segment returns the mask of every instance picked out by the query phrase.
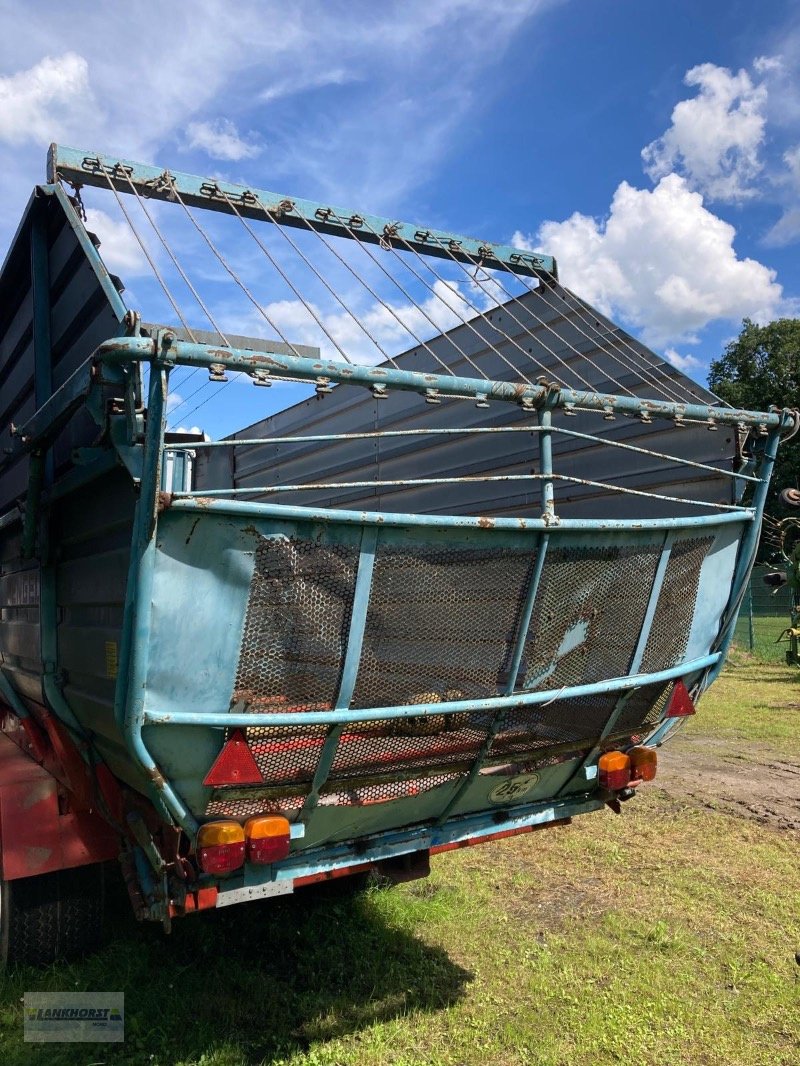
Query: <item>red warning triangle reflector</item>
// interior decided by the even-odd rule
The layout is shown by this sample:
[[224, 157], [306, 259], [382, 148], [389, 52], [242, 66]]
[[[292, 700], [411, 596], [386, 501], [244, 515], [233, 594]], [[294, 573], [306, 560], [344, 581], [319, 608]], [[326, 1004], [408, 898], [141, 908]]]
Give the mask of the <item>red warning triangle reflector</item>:
[[696, 710], [686, 687], [682, 680], [678, 680], [674, 686], [665, 717], [670, 718], [690, 716], [695, 714]]
[[233, 731], [202, 782], [205, 786], [259, 784], [264, 781], [255, 759], [247, 743], [244, 732], [240, 729]]

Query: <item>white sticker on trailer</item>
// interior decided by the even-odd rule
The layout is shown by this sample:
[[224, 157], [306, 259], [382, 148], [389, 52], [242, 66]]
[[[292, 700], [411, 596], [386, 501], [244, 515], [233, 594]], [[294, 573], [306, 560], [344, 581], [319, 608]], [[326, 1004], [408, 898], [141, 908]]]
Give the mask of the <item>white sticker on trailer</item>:
[[219, 892], [216, 904], [217, 908], [239, 903], [289, 894], [293, 893], [293, 880], [286, 879], [250, 886], [246, 886]]

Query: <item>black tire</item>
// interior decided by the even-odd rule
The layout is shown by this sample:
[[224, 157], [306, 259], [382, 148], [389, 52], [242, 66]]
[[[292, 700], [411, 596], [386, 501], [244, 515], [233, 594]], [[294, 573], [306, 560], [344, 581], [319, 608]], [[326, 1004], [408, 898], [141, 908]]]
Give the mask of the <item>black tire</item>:
[[104, 872], [101, 864], [87, 866], [21, 879], [0, 882], [0, 966], [17, 964], [45, 965], [60, 959], [73, 958], [96, 950], [102, 941], [104, 912]]

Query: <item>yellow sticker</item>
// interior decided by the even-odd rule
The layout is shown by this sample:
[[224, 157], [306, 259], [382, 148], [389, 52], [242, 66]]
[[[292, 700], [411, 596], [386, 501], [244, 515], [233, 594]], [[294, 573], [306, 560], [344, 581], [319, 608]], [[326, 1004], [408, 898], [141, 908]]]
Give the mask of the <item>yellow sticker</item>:
[[107, 678], [114, 679], [118, 676], [118, 644], [114, 641], [105, 641], [105, 666]]

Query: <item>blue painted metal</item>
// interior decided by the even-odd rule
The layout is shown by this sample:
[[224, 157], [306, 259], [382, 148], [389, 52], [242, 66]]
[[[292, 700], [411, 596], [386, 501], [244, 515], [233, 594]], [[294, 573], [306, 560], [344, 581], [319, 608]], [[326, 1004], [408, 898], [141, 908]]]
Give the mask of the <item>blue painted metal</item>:
[[48, 155], [48, 181], [55, 183], [61, 178], [77, 184], [108, 188], [109, 180], [119, 192], [130, 194], [133, 190], [150, 199], [171, 200], [176, 190], [187, 206], [233, 214], [231, 202], [243, 217], [294, 227], [309, 228], [322, 233], [349, 238], [353, 232], [359, 241], [372, 244], [386, 243], [402, 251], [408, 246], [426, 255], [472, 264], [479, 260], [485, 268], [503, 270], [527, 276], [556, 276], [556, 263], [551, 256], [523, 251], [517, 248], [411, 224], [282, 194], [150, 166], [53, 144]]
[[781, 436], [781, 430], [777, 428], [771, 431], [765, 441], [759, 472], [760, 482], [755, 489], [752, 504], [757, 520], [753, 525], [747, 528], [742, 538], [727, 612], [721, 627], [719, 637], [713, 648], [720, 651], [722, 657], [718, 666], [710, 671], [702, 687], [707, 687], [716, 677], [721, 669], [733, 638], [735, 627], [742, 601], [751, 576], [757, 553], [761, 534], [761, 521], [767, 499], [773, 469]]
[[[373, 388], [376, 384], [426, 395], [432, 387], [443, 396], [464, 396], [517, 403], [532, 410], [547, 407], [618, 413], [638, 417], [676, 419], [714, 424], [790, 430], [795, 424], [795, 415], [789, 411], [755, 412], [641, 399], [632, 397], [539, 386], [397, 370], [386, 366], [366, 367], [333, 360], [323, 361], [292, 355], [258, 353], [242, 349], [225, 349], [182, 341], [172, 341], [165, 365], [213, 366], [218, 364], [253, 375], [257, 372], [274, 376], [316, 381], [321, 378]], [[110, 368], [119, 364], [130, 365], [162, 358], [154, 339], [134, 336], [114, 338], [100, 345], [84, 365], [18, 430], [10, 452], [0, 458], [0, 470], [56, 432], [91, 391], [93, 366], [98, 363]]]
[[[25, 544], [41, 549], [43, 686], [48, 701], [62, 720], [75, 727], [58, 672], [56, 581], [47, 541], [47, 523], [38, 521], [37, 481], [49, 489], [46, 452], [71, 417], [85, 407], [106, 432], [97, 448], [124, 464], [124, 474], [138, 482], [114, 708], [115, 723], [100, 723], [135, 787], [148, 794], [161, 817], [193, 836], [211, 793], [199, 785], [226, 729], [328, 727], [304, 806], [292, 833], [297, 853], [264, 877], [294, 877], [364, 861], [583, 813], [603, 805], [594, 784], [584, 792], [579, 773], [589, 767], [634, 691], [680, 678], [700, 689], [717, 672], [727, 648], [741, 590], [752, 565], [771, 467], [780, 434], [795, 423], [790, 412], [748, 412], [576, 390], [355, 365], [299, 353], [253, 351], [177, 340], [169, 330], [144, 338], [129, 318], [130, 337], [116, 336], [101, 344], [54, 395], [44, 362], [52, 355], [43, 301], [35, 306], [36, 412], [15, 435], [0, 462], [0, 471], [28, 453], [34, 458]], [[539, 457], [543, 517], [520, 519], [347, 511], [162, 494], [159, 489], [183, 485], [184, 449], [164, 445], [165, 409], [170, 370], [176, 366], [210, 367], [219, 364], [265, 381], [272, 377], [403, 390], [421, 395], [495, 400], [519, 405], [538, 418]], [[375, 560], [378, 546], [509, 546], [530, 551], [533, 564], [527, 589], [519, 582], [519, 619], [502, 643], [511, 652], [507, 678], [471, 689], [497, 695], [408, 703], [352, 709], [362, 655]], [[552, 425], [554, 409], [716, 425], [747, 426], [769, 433], [752, 506], [693, 518], [558, 521], [555, 508], [552, 433], [591, 437]], [[359, 551], [347, 644], [332, 710], [228, 712], [242, 619], [255, 564], [253, 546], [258, 537], [311, 539], [320, 544]], [[648, 601], [627, 674], [560, 688], [519, 691], [516, 684], [549, 549], [599, 546], [657, 549], [659, 533], [663, 539]], [[411, 814], [403, 824], [353, 840], [353, 827], [380, 824], [380, 811], [332, 811], [325, 803], [342, 732], [351, 724], [464, 714], [479, 714], [486, 739], [459, 781], [433, 785], [426, 799], [409, 797], [382, 806]], [[492, 781], [481, 773], [510, 711], [613, 694], [620, 697], [588, 755], [544, 771], [541, 784], [557, 797], [508, 810], [487, 807]], [[639, 673], [664, 582], [674, 537], [714, 537], [707, 578], [721, 577], [715, 609], [703, 614], [681, 663]], [[280, 206], [280, 223], [341, 235], [355, 228], [359, 240], [381, 239], [422, 252], [532, 275], [555, 269], [552, 260], [429, 230], [423, 234], [384, 219], [355, 219], [350, 213], [298, 200]], [[53, 183], [61, 176], [94, 184], [130, 191], [129, 178], [142, 194], [166, 198], [177, 188], [189, 205], [259, 217], [279, 206], [272, 194], [55, 149], [50, 162]], [[124, 304], [63, 189], [55, 183], [40, 194], [61, 206], [123, 333]], [[169, 610], [181, 616], [199, 584], [197, 568], [210, 576], [202, 587], [218, 597], [219, 633], [187, 623], [172, 641]], [[33, 275], [46, 290], [44, 230], [32, 229]], [[151, 364], [147, 419], [135, 403], [142, 362]], [[185, 711], [186, 672], [199, 661], [207, 667]], [[733, 550], [742, 536], [725, 622], [712, 642], [733, 567]], [[112, 383], [125, 408], [109, 410], [107, 384]], [[175, 455], [172, 480], [162, 483], [165, 453]], [[192, 653], [199, 639], [214, 645], [206, 659]], [[82, 448], [87, 471], [94, 467], [94, 448]], [[454, 811], [482, 806], [480, 813], [454, 817]], [[0, 691], [5, 700], [10, 681], [0, 672]], [[11, 685], [12, 708], [26, 707]], [[145, 870], [139, 872], [146, 889], [157, 894]], [[338, 435], [315, 434], [308, 440], [343, 439]], [[84, 482], [72, 474], [69, 491]], [[239, 443], [211, 441], [210, 448]], [[560, 798], [568, 784], [575, 794]]]
[[[317, 360], [289, 354], [269, 354], [234, 348], [224, 348], [178, 340], [170, 347], [170, 364], [209, 367], [217, 364], [252, 375], [257, 370], [277, 378], [286, 377], [316, 382], [319, 378], [371, 388], [379, 384], [390, 388], [427, 394], [433, 387], [443, 396], [470, 397], [509, 401], [533, 409], [546, 406], [655, 418], [677, 419], [722, 425], [794, 428], [796, 418], [792, 412], [753, 412], [694, 404], [683, 404], [546, 386], [519, 384], [449, 375], [398, 370], [384, 365], [366, 366], [326, 359]], [[131, 337], [111, 340], [99, 346], [94, 355], [94, 360], [109, 364], [152, 359], [156, 353], [152, 339]]]
[[[492, 529], [500, 531], [545, 531], [552, 527], [539, 518], [489, 518], [416, 514], [412, 515], [323, 509], [226, 499], [186, 496], [172, 499], [170, 509], [197, 514], [212, 513], [258, 518], [275, 518], [315, 522], [327, 525], [355, 525], [372, 524], [387, 528], [423, 527], [433, 529]], [[629, 531], [677, 529], [693, 531], [722, 524], [751, 523], [755, 517], [752, 509], [743, 508], [737, 511], [722, 512], [712, 515], [676, 518], [603, 520], [589, 519], [560, 519], [557, 528], [559, 532], [590, 531]]]
[[[383, 707], [366, 710], [337, 710], [308, 712], [244, 713], [227, 712], [223, 713], [163, 712], [147, 709], [140, 716], [141, 724], [184, 725], [200, 725], [219, 729], [267, 726], [272, 727], [343, 724], [467, 712], [493, 710], [507, 706], [509, 697], [503, 695], [475, 700], [447, 701]], [[555, 698], [567, 700], [583, 696], [600, 695], [696, 674], [719, 661], [719, 652], [715, 652], [665, 670], [611, 679], [582, 686], [567, 686], [557, 690], [543, 690], [514, 694], [513, 699], [515, 706], [521, 707], [547, 703]]]
[[550, 538], [549, 533], [544, 533], [536, 546], [536, 555], [534, 567], [526, 594], [510, 665], [508, 679], [505, 690], [505, 696], [511, 696], [515, 690], [523, 654], [529, 631], [531, 620], [549, 544]]
[[556, 520], [554, 501], [552, 438], [552, 412], [550, 408], [544, 408], [538, 412], [538, 417], [540, 433], [540, 468], [539, 476], [543, 479], [541, 488], [543, 513], [542, 517], [546, 524], [550, 524]]
[[344, 868], [358, 862], [374, 862], [417, 851], [467, 840], [479, 840], [494, 834], [548, 824], [602, 809], [605, 802], [592, 794], [516, 807], [511, 811], [503, 809], [453, 817], [440, 824], [425, 824], [408, 829], [391, 831], [360, 838], [357, 842], [328, 845], [323, 848], [311, 849], [298, 853], [264, 871], [265, 880], [284, 880], [305, 877], [319, 872]]
[[[717, 662], [709, 665], [695, 684], [692, 691], [696, 699], [716, 679], [724, 664], [734, 635], [736, 623], [757, 555], [761, 532], [761, 524], [781, 435], [780, 430], [774, 429], [765, 440], [758, 472], [760, 481], [755, 490], [752, 505], [757, 520], [744, 531], [740, 544], [728, 604], [717, 638], [711, 648], [718, 656]], [[664, 718], [646, 740], [649, 744], [660, 745], [686, 720], [681, 718]]]
[[173, 819], [193, 835], [198, 824], [169, 782], [165, 779], [143, 741], [144, 697], [151, 645], [150, 636], [153, 578], [156, 549], [155, 538], [158, 494], [161, 478], [168, 380], [168, 371], [164, 366], [151, 369], [142, 485], [134, 522], [134, 537], [120, 655], [120, 669], [117, 686], [117, 716], [132, 754], [147, 776], [154, 805], [166, 815], [168, 821]]
[[[354, 590], [347, 647], [342, 668], [342, 674], [335, 706], [336, 712], [345, 712], [349, 709], [355, 687], [360, 664], [373, 575], [375, 555], [378, 539], [378, 527], [365, 526], [362, 533], [361, 546]], [[332, 725], [319, 757], [309, 793], [301, 813], [301, 818], [306, 818], [318, 803], [320, 793], [328, 778], [334, 762], [340, 738], [345, 726], [343, 721]]]

